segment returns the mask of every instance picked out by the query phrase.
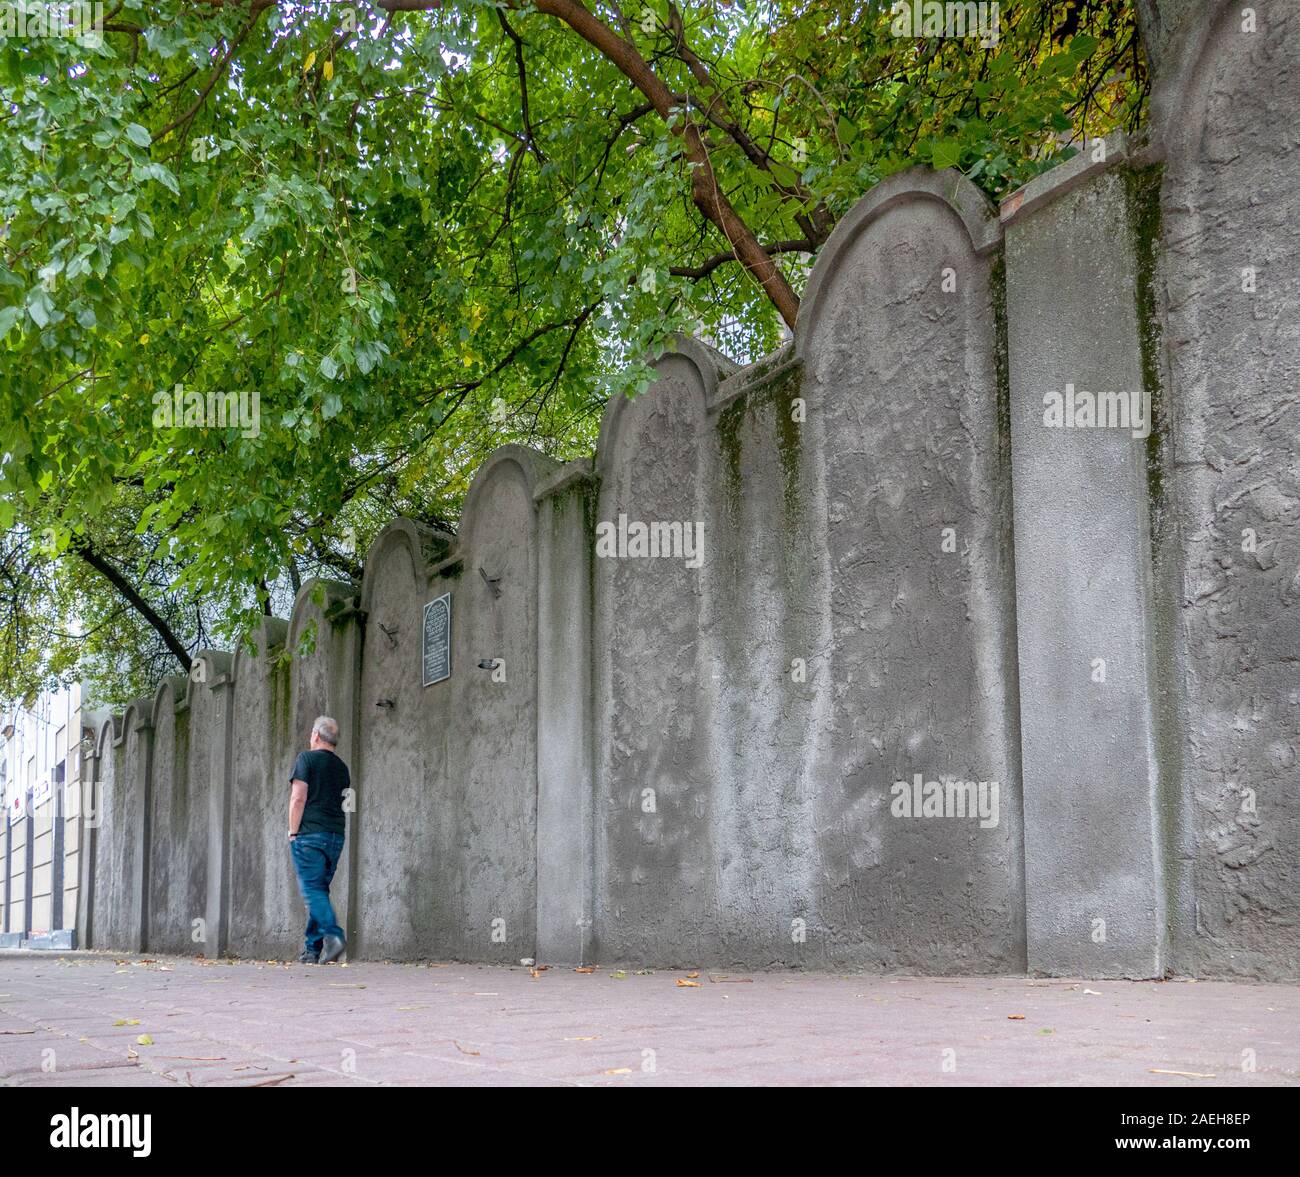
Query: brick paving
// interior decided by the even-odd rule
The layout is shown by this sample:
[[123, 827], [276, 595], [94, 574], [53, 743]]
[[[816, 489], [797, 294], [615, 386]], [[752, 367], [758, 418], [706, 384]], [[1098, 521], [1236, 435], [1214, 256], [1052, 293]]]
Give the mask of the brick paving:
[[0, 1085], [98, 1086], [521, 1085], [537, 1086], [812, 1085], [1086, 1085], [1178, 1088], [1295, 1085], [1300, 1081], [1300, 986], [1225, 982], [1114, 982], [996, 978], [929, 978], [777, 972], [722, 973], [543, 970], [439, 963], [308, 966], [271, 962], [0, 952]]

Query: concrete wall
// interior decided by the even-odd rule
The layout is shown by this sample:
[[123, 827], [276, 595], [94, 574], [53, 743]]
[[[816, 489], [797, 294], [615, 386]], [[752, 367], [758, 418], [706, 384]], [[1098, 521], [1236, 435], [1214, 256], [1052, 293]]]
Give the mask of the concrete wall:
[[[537, 689], [537, 512], [532, 486], [550, 465], [533, 452], [509, 446], [489, 459], [472, 484], [456, 543], [401, 519], [384, 531], [372, 546], [360, 597], [367, 631], [360, 672], [359, 719], [362, 780], [358, 790], [357, 894], [360, 952], [400, 960], [432, 955], [513, 962], [536, 951]], [[449, 591], [452, 597], [452, 677], [424, 687], [421, 658], [423, 605]]]
[[1200, 975], [1296, 976], [1300, 969], [1300, 815], [1300, 701], [1295, 667], [1300, 656], [1300, 475], [1295, 456], [1300, 427], [1300, 185], [1300, 8], [1284, 0], [1255, 3], [1255, 31], [1243, 29], [1242, 5], [1216, 3], [1185, 26], [1163, 61], [1167, 70], [1153, 98], [1153, 138], [1164, 168], [1158, 206], [1164, 247], [1156, 258], [1169, 410], [1161, 534], [1167, 575], [1160, 589], [1171, 667], [1169, 762], [1178, 809], [1170, 814], [1180, 871], [1173, 935], [1176, 967]]
[[[1002, 294], [994, 254], [1001, 241], [995, 213], [965, 180], [922, 172], [892, 177], [844, 219], [818, 259], [805, 300], [811, 319], [796, 341], [824, 468], [823, 620], [817, 650], [832, 651], [815, 681], [828, 730], [819, 764], [814, 826], [821, 872], [818, 914], [832, 961], [928, 971], [1001, 971], [1024, 968], [1021, 807], [1015, 649], [1009, 443], [999, 412], [997, 322]], [[895, 816], [890, 791], [895, 782], [913, 783], [919, 773], [923, 781], [997, 783], [997, 812], [978, 816]]]
[[[1169, 7], [1150, 129], [1092, 145], [993, 208], [961, 175], [914, 169], [880, 183], [845, 217], [815, 262], [792, 344], [744, 371], [690, 339], [660, 359], [647, 393], [608, 405], [594, 459], [561, 467], [517, 446], [495, 452], [477, 474], [455, 538], [397, 519], [373, 543], [360, 585], [305, 585], [289, 622], [271, 620], [234, 656], [205, 655], [206, 682], [164, 690], [102, 729], [94, 771], [103, 809], [80, 898], [94, 943], [283, 958], [296, 954], [303, 918], [284, 839], [289, 769], [316, 713], [337, 716], [354, 781], [347, 855], [334, 891], [354, 954], [374, 958], [818, 967], [1107, 976], [1300, 975], [1300, 803], [1294, 790], [1300, 735], [1294, 667], [1300, 656], [1300, 490], [1293, 452], [1300, 418], [1300, 247], [1295, 236], [1300, 14], [1272, 0], [1245, 34], [1235, 6]], [[1058, 427], [1044, 417], [1044, 396], [1066, 388], [1132, 395], [1152, 428]], [[703, 549], [655, 557], [604, 549], [622, 523], [685, 526]], [[423, 685], [422, 608], [452, 594], [452, 676]], [[202, 947], [177, 935], [202, 910], [210, 930]]]
[[[1159, 976], [1165, 967], [1165, 913], [1153, 681], [1150, 493], [1147, 482], [1148, 441], [1140, 427], [1060, 427], [1045, 421], [1044, 395], [1143, 389], [1136, 251], [1112, 247], [1135, 239], [1140, 213], [1131, 196], [1139, 179], [1123, 159], [1125, 146], [1119, 139], [1102, 144], [1096, 165], [1089, 153], [1044, 178], [1055, 184], [1006, 216], [1012, 435], [1016, 497], [1018, 619], [1027, 831], [1026, 874], [1031, 968], [1048, 973]], [[1094, 168], [1077, 187], [1070, 180]]]
[[288, 849], [287, 832], [290, 763], [284, 764], [291, 740], [290, 670], [280, 658], [288, 627], [279, 619], [270, 619], [233, 653], [231, 675], [232, 734], [230, 748], [230, 799], [228, 812], [229, 916], [226, 949], [230, 956], [277, 959], [301, 949], [301, 905]]
[[136, 700], [119, 719], [106, 719], [99, 732], [93, 769], [94, 791], [92, 853], [87, 865], [89, 886], [86, 940], [89, 947], [137, 951], [143, 950], [147, 917], [146, 880], [149, 840], [149, 781], [152, 735], [150, 724], [151, 700]]
[[206, 773], [190, 774], [190, 709], [185, 700], [186, 680], [173, 678], [161, 684], [153, 701], [153, 780], [149, 790], [150, 820], [149, 860], [147, 869], [148, 913], [145, 946], [155, 952], [185, 953], [202, 950], [192, 938], [195, 919], [204, 919], [207, 887], [207, 793], [211, 781]]

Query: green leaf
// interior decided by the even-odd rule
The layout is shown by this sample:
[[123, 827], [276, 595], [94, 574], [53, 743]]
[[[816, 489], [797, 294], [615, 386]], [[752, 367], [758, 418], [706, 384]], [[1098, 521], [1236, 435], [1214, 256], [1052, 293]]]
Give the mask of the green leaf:
[[140, 147], [147, 148], [151, 145], [152, 140], [149, 131], [140, 124], [132, 122], [126, 126], [125, 131], [131, 142]]
[[961, 157], [962, 147], [958, 141], [950, 139], [934, 140], [931, 145], [931, 164], [936, 170], [940, 170], [957, 165]]

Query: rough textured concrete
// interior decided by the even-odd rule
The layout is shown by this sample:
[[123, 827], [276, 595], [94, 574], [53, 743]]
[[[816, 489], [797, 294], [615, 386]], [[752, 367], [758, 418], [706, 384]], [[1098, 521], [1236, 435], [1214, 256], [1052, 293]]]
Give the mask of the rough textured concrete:
[[229, 819], [229, 926], [227, 948], [232, 955], [257, 958], [286, 953], [287, 946], [300, 945], [305, 919], [287, 844], [288, 778], [287, 749], [292, 745], [289, 668], [278, 659], [287, 635], [287, 624], [279, 619], [269, 619], [254, 636], [255, 649], [243, 643], [235, 653], [232, 667], [233, 715]]
[[1116, 167], [1007, 225], [1006, 242], [1012, 447], [1016, 501], [1016, 587], [1025, 804], [1025, 858], [1029, 968], [1047, 973], [1150, 977], [1163, 971], [1164, 897], [1158, 839], [1155, 713], [1150, 700], [1151, 642], [1147, 604], [1152, 586], [1145, 440], [1137, 427], [1065, 427], [1046, 417], [1045, 397], [1121, 392], [1131, 413], [1134, 394], [1148, 404], [1140, 352], [1134, 231], [1126, 173]]
[[[708, 708], [714, 693], [706, 681], [700, 640], [701, 576], [680, 557], [595, 557], [593, 625], [596, 771], [595, 912], [594, 951], [598, 959], [664, 960], [676, 951], [698, 958], [715, 939], [720, 916], [716, 862], [709, 839], [711, 788]], [[598, 458], [597, 524], [672, 522], [706, 524], [701, 481], [707, 395], [717, 380], [711, 357], [697, 344], [691, 351], [662, 359], [659, 379], [638, 399], [611, 401], [602, 424]]]
[[[348, 936], [358, 955], [413, 957], [432, 939], [437, 861], [433, 831], [443, 809], [427, 794], [426, 763], [441, 747], [426, 748], [419, 714], [421, 685], [420, 630], [429, 562], [445, 553], [446, 542], [403, 519], [385, 527], [368, 552], [361, 602], [367, 623], [358, 694], [361, 776], [357, 786], [358, 808], [353, 823], [358, 863], [374, 863], [370, 869], [359, 868], [356, 887], [357, 915]], [[453, 673], [466, 673], [453, 654]], [[458, 617], [453, 601], [453, 630]]]
[[[1189, 25], [1168, 54], [1166, 83], [1152, 96], [1156, 139], [1167, 153], [1162, 201], [1164, 249], [1159, 259], [1172, 404], [1171, 517], [1165, 530], [1176, 572], [1161, 597], [1176, 603], [1171, 656], [1180, 730], [1169, 759], [1177, 767], [1185, 820], [1180, 859], [1194, 871], [1195, 913], [1177, 928], [1178, 967], [1204, 975], [1300, 976], [1300, 693], [1295, 669], [1300, 658], [1300, 473], [1295, 460], [1300, 427], [1300, 235], [1300, 7], [1286, 0], [1255, 4], [1257, 32], [1242, 32], [1240, 4], [1218, 4]], [[1243, 290], [1245, 269], [1255, 269], [1255, 292]]]
[[[190, 708], [186, 699], [186, 679], [173, 677], [160, 686], [153, 699], [153, 779], [149, 793], [151, 809], [150, 859], [146, 876], [149, 896], [145, 948], [150, 951], [179, 953], [204, 951], [203, 941], [193, 939], [196, 932], [202, 933], [206, 916], [208, 881], [208, 794], [212, 780], [204, 764], [200, 772], [190, 773]], [[206, 731], [201, 728], [195, 732], [200, 746], [206, 746]]]
[[88, 862], [92, 881], [87, 940], [91, 946], [110, 946], [129, 951], [138, 949], [143, 945], [145, 916], [144, 901], [148, 840], [147, 813], [151, 733], [148, 726], [147, 701], [137, 700], [128, 707], [120, 721], [107, 719], [99, 732], [93, 771], [96, 820], [93, 854]]
[[592, 667], [590, 625], [594, 554], [588, 535], [594, 493], [589, 479], [590, 461], [574, 462], [546, 480], [534, 491], [539, 505], [538, 601], [537, 956], [564, 964], [580, 964], [590, 960], [593, 917], [593, 828]]
[[617, 977], [604, 969], [591, 974], [465, 965], [353, 965], [346, 968], [196, 960], [0, 954], [0, 1084], [88, 1086], [355, 1086], [445, 1084], [485, 1086], [863, 1085], [1141, 1086], [1182, 1092], [1205, 1087], [1296, 1086], [1300, 1081], [1300, 994], [1294, 986], [1219, 983], [1035, 981], [1018, 978], [932, 979], [804, 973], [700, 973], [697, 987], [680, 987], [681, 971]]
[[[499, 961], [516, 960], [536, 952], [537, 890], [537, 648], [538, 508], [532, 494], [539, 478], [553, 473], [553, 463], [517, 446], [495, 453], [474, 478], [455, 543], [400, 520], [380, 534], [368, 555], [361, 607], [368, 616], [359, 705], [363, 774], [358, 796], [358, 951], [374, 958], [417, 959], [432, 954]], [[422, 610], [426, 601], [452, 593], [452, 677], [427, 687], [422, 684]]]
[[[819, 725], [813, 806], [818, 871], [811, 915], [829, 962], [932, 972], [1008, 970], [1025, 964], [1009, 465], [999, 419], [997, 312], [1000, 299], [991, 252], [999, 233], [994, 213], [967, 183], [921, 170], [890, 177], [840, 227], [818, 257], [823, 307], [796, 340], [813, 429], [824, 466], [824, 514], [809, 521], [826, 536], [814, 592], [822, 594], [825, 619], [813, 651]], [[924, 781], [998, 782], [998, 825], [986, 827], [973, 816], [897, 817], [891, 811], [891, 786], [920, 774]]]

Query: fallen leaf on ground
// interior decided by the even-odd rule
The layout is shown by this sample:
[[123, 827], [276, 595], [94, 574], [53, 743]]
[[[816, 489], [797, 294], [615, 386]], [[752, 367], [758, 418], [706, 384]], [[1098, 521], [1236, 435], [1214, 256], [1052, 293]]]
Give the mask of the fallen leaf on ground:
[[149, 1034], [145, 1033], [138, 1036], [136, 1041], [138, 1045], [147, 1046], [153, 1044], [153, 1039]]
[[297, 1077], [292, 1073], [287, 1075], [266, 1079], [250, 1085], [253, 1087], [264, 1087], [277, 1085], [295, 1077]]
[[627, 973], [622, 970], [618, 970], [610, 974], [611, 979], [627, 979]]
[[577, 973], [590, 974], [595, 972], [595, 968], [592, 966], [583, 966], [579, 967], [576, 967], [573, 971]]
[[616, 1069], [610, 1069], [605, 1071], [604, 1074], [609, 1075], [615, 1075], [628, 1074], [632, 1073], [631, 1068], [618, 1068]]
[[693, 979], [698, 978], [700, 974], [698, 970], [688, 972], [687, 977]]
[[1015, 1014], [1011, 1015], [1007, 1015], [1008, 1020], [1025, 1020], [1026, 1015], [1020, 1014]]
[[535, 980], [540, 978], [541, 972], [542, 970], [538, 968], [530, 968], [530, 974], [531, 978]]
[[337, 987], [363, 989], [367, 986], [363, 984], [357, 983], [341, 983], [331, 982], [328, 987]]
[[676, 978], [676, 985], [679, 987], [701, 987], [699, 982], [683, 978]]
[[579, 1037], [571, 1037], [563, 1040], [567, 1041], [584, 1042], [597, 1040], [600, 1036], [581, 1036]]
[[457, 1049], [464, 1054], [474, 1056], [479, 1056], [481, 1052], [463, 1047], [459, 1042], [452, 1040]]
[[140, 1020], [132, 1018], [124, 1018], [118, 1020], [113, 1023], [114, 1026], [131, 1026], [140, 1024]]
[[1168, 1070], [1151, 1068], [1148, 1073], [1171, 1075], [1184, 1077], [1201, 1078], [1214, 1078], [1217, 1076], [1212, 1073], [1200, 1073], [1175, 1070]]

